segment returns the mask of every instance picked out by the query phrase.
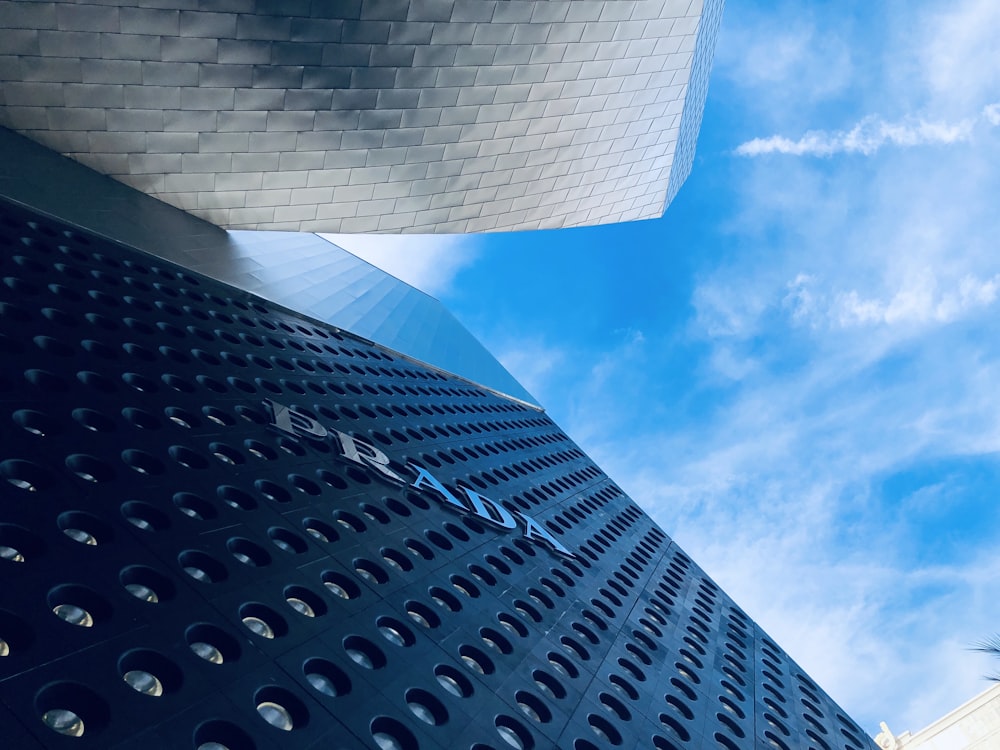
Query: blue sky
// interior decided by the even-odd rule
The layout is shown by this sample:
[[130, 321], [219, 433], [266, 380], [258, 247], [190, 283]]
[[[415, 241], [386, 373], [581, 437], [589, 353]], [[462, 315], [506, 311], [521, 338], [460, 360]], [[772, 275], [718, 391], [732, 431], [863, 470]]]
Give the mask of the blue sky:
[[989, 686], [983, 677], [1000, 666], [969, 647], [1000, 630], [1000, 298], [1000, 57], [995, 50], [1000, 8], [996, 1], [814, 3], [730, 1], [726, 9], [693, 173], [662, 220], [556, 232], [437, 238], [340, 238], [339, 243], [442, 299], [547, 408], [554, 419], [870, 732], [884, 719], [895, 732], [918, 729]]

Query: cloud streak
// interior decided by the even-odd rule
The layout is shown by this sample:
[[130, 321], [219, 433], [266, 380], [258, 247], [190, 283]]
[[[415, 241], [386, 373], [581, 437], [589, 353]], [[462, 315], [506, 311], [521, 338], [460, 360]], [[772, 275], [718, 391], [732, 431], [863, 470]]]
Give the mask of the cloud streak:
[[807, 274], [799, 274], [787, 286], [789, 291], [780, 303], [795, 324], [807, 324], [813, 327], [848, 328], [881, 325], [887, 326], [937, 324], [946, 324], [974, 314], [994, 304], [1000, 293], [1000, 273], [984, 278], [969, 272], [957, 279], [943, 279], [932, 269], [926, 268], [906, 279], [894, 289], [882, 296], [866, 294], [855, 289], [844, 291], [825, 291], [821, 281]]
[[753, 139], [738, 146], [733, 152], [738, 156], [753, 157], [774, 154], [802, 156], [829, 157], [838, 154], [857, 154], [871, 156], [887, 145], [902, 148], [932, 145], [949, 145], [970, 140], [978, 124], [983, 123], [989, 126], [1000, 126], [1000, 102], [984, 107], [978, 116], [954, 122], [935, 121], [913, 118], [891, 123], [873, 115], [866, 117], [848, 130], [830, 131], [820, 130], [810, 131], [797, 140], [778, 135]]

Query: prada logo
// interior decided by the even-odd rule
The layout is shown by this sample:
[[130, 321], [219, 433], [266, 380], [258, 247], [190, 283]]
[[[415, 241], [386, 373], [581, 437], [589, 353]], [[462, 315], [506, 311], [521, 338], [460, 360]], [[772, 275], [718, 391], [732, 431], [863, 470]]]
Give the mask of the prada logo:
[[272, 426], [288, 434], [313, 440], [330, 441], [337, 447], [343, 459], [360, 465], [393, 483], [429, 491], [440, 504], [456, 512], [470, 514], [494, 528], [510, 532], [520, 528], [525, 539], [545, 547], [558, 554], [571, 558], [576, 557], [539, 523], [526, 514], [509, 510], [499, 503], [466, 487], [460, 487], [461, 495], [457, 496], [425, 468], [411, 462], [406, 466], [412, 477], [403, 477], [391, 467], [389, 457], [376, 446], [335, 429], [328, 428], [309, 416], [291, 407], [268, 399], [263, 402], [270, 414]]

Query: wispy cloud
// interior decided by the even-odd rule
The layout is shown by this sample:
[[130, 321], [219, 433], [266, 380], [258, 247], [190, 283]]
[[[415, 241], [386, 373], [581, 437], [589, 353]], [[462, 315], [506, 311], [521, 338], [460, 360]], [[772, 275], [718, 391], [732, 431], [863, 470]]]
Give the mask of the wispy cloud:
[[449, 290], [457, 274], [475, 261], [480, 242], [476, 235], [353, 235], [321, 234], [324, 238], [415, 287], [433, 296], [440, 296]]
[[796, 140], [779, 135], [753, 139], [738, 146], [734, 151], [736, 155], [751, 157], [777, 153], [786, 155], [827, 157], [843, 153], [871, 156], [885, 146], [905, 148], [927, 145], [947, 145], [970, 140], [977, 124], [981, 122], [991, 126], [1000, 125], [1000, 104], [990, 104], [976, 117], [953, 122], [935, 121], [913, 118], [895, 122], [888, 122], [876, 116], [868, 116], [848, 130], [832, 131], [819, 130], [808, 132]]
[[821, 280], [806, 274], [799, 274], [787, 285], [788, 291], [782, 300], [782, 306], [788, 313], [792, 322], [813, 327], [845, 328], [879, 326], [906, 326], [949, 323], [979, 312], [995, 303], [1000, 295], [1000, 273], [985, 277], [967, 273], [956, 279], [941, 278], [932, 268], [923, 268], [881, 295], [862, 292], [857, 289], [831, 290]]

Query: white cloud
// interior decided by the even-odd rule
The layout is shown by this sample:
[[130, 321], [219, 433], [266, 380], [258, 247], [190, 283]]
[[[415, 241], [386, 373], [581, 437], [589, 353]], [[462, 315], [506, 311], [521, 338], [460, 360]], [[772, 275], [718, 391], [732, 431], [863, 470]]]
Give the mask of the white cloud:
[[490, 348], [498, 360], [514, 377], [519, 383], [543, 405], [552, 403], [555, 394], [550, 394], [550, 389], [553, 378], [566, 366], [569, 356], [565, 350], [548, 342], [536, 339], [519, 339], [515, 342], [503, 342]]
[[820, 10], [796, 4], [793, 12], [780, 14], [773, 11], [761, 12], [747, 5], [736, 6], [727, 7], [715, 60], [716, 78], [732, 84], [728, 94], [752, 102], [757, 110], [755, 117], [786, 123], [811, 104], [836, 98], [855, 86], [854, 62], [846, 27], [849, 21], [843, 13], [825, 14]]
[[1000, 58], [996, 53], [996, 36], [1000, 23], [1000, 5], [993, 0], [963, 0], [934, 6], [932, 12], [921, 15], [912, 52], [932, 103], [941, 110], [968, 110], [976, 104], [995, 96], [1000, 87]]
[[959, 278], [940, 278], [932, 268], [925, 267], [909, 274], [891, 289], [880, 294], [867, 294], [856, 289], [839, 291], [815, 277], [800, 273], [787, 285], [788, 291], [780, 302], [793, 324], [806, 324], [813, 328], [847, 328], [871, 326], [914, 326], [950, 323], [978, 313], [994, 304], [1000, 292], [1000, 274], [983, 277], [968, 272]]
[[479, 240], [475, 235], [396, 235], [376, 234], [354, 235], [321, 234], [322, 237], [407, 283], [433, 296], [442, 295], [450, 289], [457, 274], [464, 268], [474, 262], [478, 252]]
[[990, 105], [984, 108], [979, 118], [970, 118], [955, 122], [929, 121], [921, 119], [913, 119], [890, 123], [878, 117], [868, 116], [848, 130], [840, 131], [810, 131], [796, 141], [780, 135], [752, 139], [738, 146], [734, 151], [737, 155], [751, 157], [776, 153], [799, 156], [813, 156], [828, 157], [840, 153], [872, 155], [884, 146], [888, 145], [905, 148], [928, 145], [947, 145], [970, 140], [976, 124], [981, 120], [991, 125], [1000, 124], [1000, 112], [997, 105]]
[[883, 324], [892, 325], [934, 322], [939, 323], [948, 323], [995, 302], [1000, 285], [1000, 274], [984, 279], [969, 275], [964, 276], [952, 289], [940, 290], [933, 273], [927, 272], [897, 291], [889, 299], [865, 299], [855, 290], [836, 296], [832, 316], [838, 325], [845, 327], [856, 325]]

